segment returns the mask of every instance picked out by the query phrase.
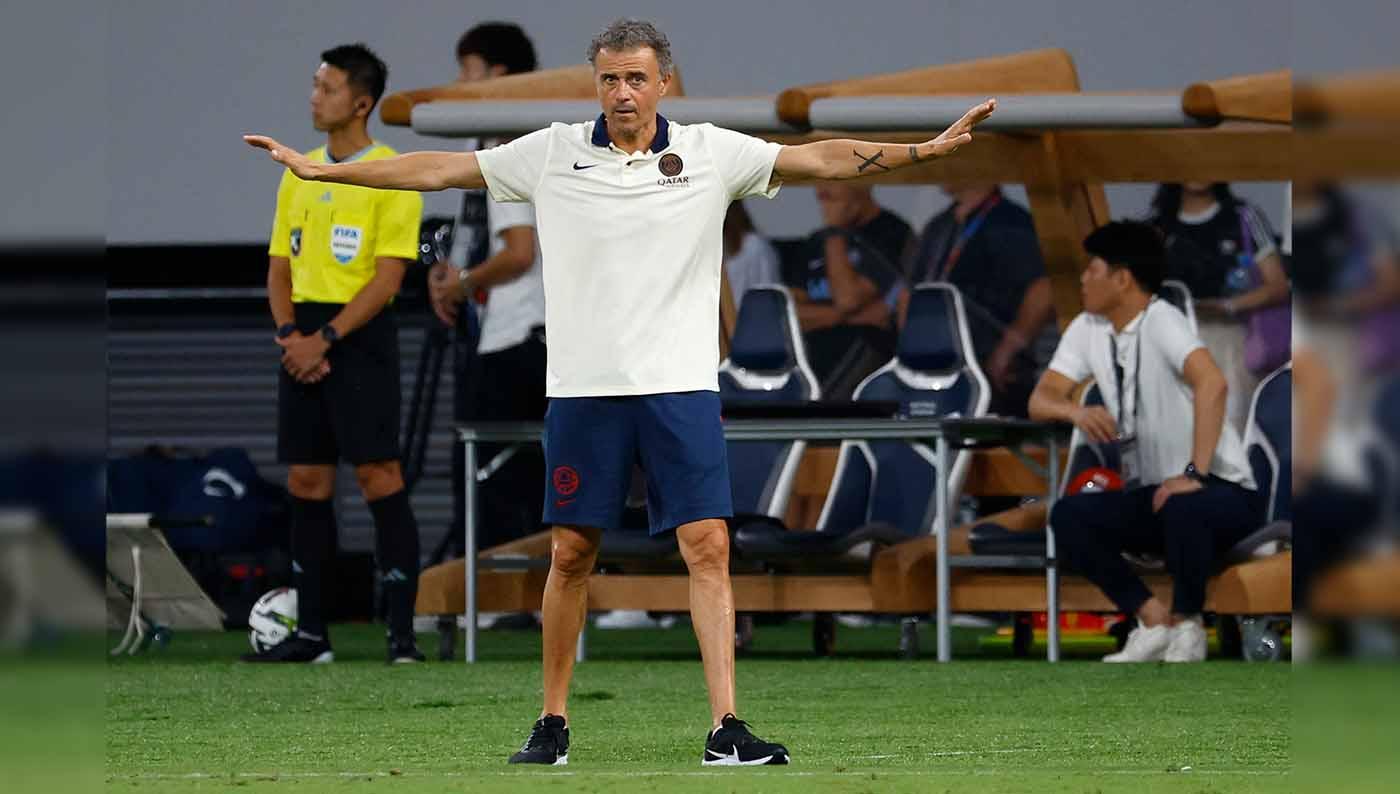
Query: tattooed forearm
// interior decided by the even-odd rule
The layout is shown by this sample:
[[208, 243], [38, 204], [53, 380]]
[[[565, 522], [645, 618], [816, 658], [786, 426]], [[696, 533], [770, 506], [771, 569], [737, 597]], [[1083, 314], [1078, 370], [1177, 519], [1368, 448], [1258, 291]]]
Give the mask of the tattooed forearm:
[[913, 144], [908, 146], [908, 151], [911, 161], [912, 162], [917, 162], [921, 159], [918, 153], [917, 145]]
[[857, 174], [863, 173], [869, 168], [874, 167], [884, 171], [892, 170], [878, 161], [884, 157], [884, 150], [877, 150], [873, 155], [867, 156], [862, 154], [857, 150], [853, 150], [853, 154], [863, 162], [857, 167]]

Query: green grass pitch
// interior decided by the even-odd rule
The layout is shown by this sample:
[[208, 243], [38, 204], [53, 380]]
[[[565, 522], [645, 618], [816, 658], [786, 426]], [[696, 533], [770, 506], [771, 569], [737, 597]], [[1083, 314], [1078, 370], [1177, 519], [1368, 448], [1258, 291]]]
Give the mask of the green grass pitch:
[[[577, 668], [570, 714], [573, 735], [569, 767], [509, 768], [504, 760], [522, 741], [539, 708], [538, 633], [489, 631], [480, 635], [481, 663], [469, 666], [460, 661], [390, 668], [383, 663], [382, 628], [339, 625], [332, 630], [338, 660], [330, 666], [268, 668], [233, 661], [248, 646], [244, 634], [181, 634], [166, 648], [108, 663], [105, 680], [105, 779], [108, 792], [263, 791], [708, 792], [1134, 792], [1274, 792], [1291, 790], [1289, 666], [1222, 661], [1182, 666], [1109, 666], [1092, 661], [1104, 645], [1070, 647], [1074, 658], [1053, 667], [1040, 659], [1012, 659], [1003, 640], [959, 634], [959, 661], [941, 666], [931, 660], [932, 631], [923, 631], [924, 657], [910, 662], [896, 658], [897, 628], [838, 629], [837, 655], [828, 659], [811, 656], [809, 622], [759, 628], [754, 648], [737, 663], [741, 714], [761, 736], [785, 742], [794, 756], [790, 767], [704, 769], [698, 764], [709, 719], [695, 641], [685, 623], [670, 631], [589, 631], [590, 659]], [[425, 652], [435, 649], [435, 637], [421, 637]]]

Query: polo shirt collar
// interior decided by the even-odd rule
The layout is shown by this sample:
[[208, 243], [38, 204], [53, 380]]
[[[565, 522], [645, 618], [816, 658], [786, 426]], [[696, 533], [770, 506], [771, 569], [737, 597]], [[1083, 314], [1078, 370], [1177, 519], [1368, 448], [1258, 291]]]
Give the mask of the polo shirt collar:
[[[658, 153], [666, 149], [669, 145], [669, 122], [665, 117], [657, 113], [656, 132], [647, 150], [653, 153]], [[605, 114], [600, 114], [595, 122], [591, 140], [592, 145], [600, 147], [607, 147], [613, 144], [608, 132]]]

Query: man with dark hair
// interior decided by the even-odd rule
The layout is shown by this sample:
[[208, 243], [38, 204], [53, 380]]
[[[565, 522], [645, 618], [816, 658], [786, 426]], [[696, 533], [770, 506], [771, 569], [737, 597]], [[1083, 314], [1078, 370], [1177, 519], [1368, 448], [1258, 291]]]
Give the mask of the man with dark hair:
[[[1176, 306], [1155, 297], [1166, 267], [1163, 240], [1153, 227], [1139, 222], [1112, 222], [1088, 235], [1083, 246], [1091, 258], [1080, 280], [1084, 310], [1066, 330], [1050, 365], [1030, 397], [1029, 412], [1033, 419], [1073, 422], [1088, 442], [1116, 449], [1127, 488], [1121, 491], [1070, 495], [1057, 502], [1050, 518], [1060, 552], [1069, 567], [1093, 581], [1125, 614], [1136, 615], [1139, 621], [1122, 652], [1104, 658], [1110, 662], [1188, 662], [1205, 660], [1206, 638], [1201, 619], [1207, 581], [1219, 556], [1262, 523], [1263, 507], [1238, 433], [1224, 421], [1227, 383], [1210, 354]], [[1163, 556], [1174, 584], [1171, 608], [1152, 595], [1121, 554], [1125, 551]], [[1106, 405], [1084, 407], [1071, 398], [1075, 386], [1093, 377]]]
[[383, 162], [330, 165], [307, 158], [263, 135], [245, 138], [305, 178], [394, 189], [487, 188], [494, 199], [534, 203], [545, 268], [549, 405], [544, 442], [549, 469], [544, 518], [553, 525], [551, 566], [543, 598], [543, 709], [513, 763], [566, 765], [569, 745], [566, 705], [579, 633], [586, 615], [588, 584], [604, 529], [619, 529], [634, 462], [640, 460], [646, 475], [652, 533], [674, 533], [690, 575], [690, 608], [708, 686], [712, 725], [702, 753], [702, 764], [748, 766], [789, 763], [787, 747], [757, 738], [735, 714], [734, 611], [726, 518], [732, 515], [731, 490], [718, 395], [719, 327], [723, 216], [730, 202], [750, 196], [774, 196], [784, 182], [853, 179], [945, 156], [971, 140], [971, 129], [995, 109], [994, 99], [977, 105], [937, 138], [913, 145], [836, 139], [788, 147], [706, 124], [675, 124], [656, 112], [674, 74], [669, 42], [652, 24], [631, 19], [617, 21], [593, 39], [587, 51], [602, 112], [595, 120], [577, 124], [558, 123], [482, 152], [418, 152]]
[[347, 83], [359, 96], [366, 97], [370, 100], [368, 110], [372, 110], [382, 96], [386, 87], [388, 71], [386, 64], [365, 45], [361, 43], [336, 46], [322, 53], [321, 58], [322, 63], [343, 72]]
[[459, 82], [473, 82], [493, 77], [530, 72], [537, 68], [536, 54], [532, 42], [519, 25], [503, 22], [490, 22], [477, 25], [463, 33], [456, 44], [456, 56], [459, 68]]
[[[245, 656], [246, 661], [327, 663], [333, 659], [322, 603], [324, 569], [334, 541], [333, 493], [337, 462], [350, 462], [375, 523], [377, 560], [389, 613], [388, 661], [395, 663], [422, 661], [411, 630], [420, 561], [417, 524], [404, 487], [399, 457], [400, 374], [397, 329], [390, 307], [409, 262], [416, 258], [423, 199], [416, 193], [307, 182], [288, 169], [282, 177], [269, 249], [268, 296], [283, 366], [279, 381], [278, 456], [288, 467], [288, 489], [292, 498], [292, 551], [299, 617], [297, 633], [265, 652]], [[310, 105], [315, 129], [326, 134], [326, 145], [305, 154], [306, 161], [326, 164], [377, 161], [396, 155], [393, 150], [372, 140], [367, 131], [368, 116], [385, 89], [387, 68], [361, 43], [327, 50], [314, 76]]]
[[[432, 308], [443, 324], [458, 329], [454, 361], [454, 412], [456, 421], [540, 421], [546, 410], [545, 386], [544, 291], [532, 204], [491, 200], [484, 189], [462, 190], [462, 205], [454, 226], [449, 261], [434, 265], [428, 279]], [[537, 446], [526, 445], [517, 449], [480, 489], [480, 546], [485, 549], [538, 530], [542, 517], [538, 492], [545, 462]], [[458, 41], [459, 81], [470, 82], [533, 70], [535, 63], [534, 45], [518, 26], [507, 23], [487, 23], [470, 28]], [[463, 447], [453, 444], [453, 516], [451, 537], [460, 541], [464, 498], [462, 484]], [[471, 300], [480, 319], [478, 334], [472, 335], [470, 311], [460, 311], [464, 302]], [[479, 452], [487, 462], [508, 448], [503, 445], [483, 445]], [[464, 144], [467, 151], [494, 146], [501, 141], [471, 139]]]

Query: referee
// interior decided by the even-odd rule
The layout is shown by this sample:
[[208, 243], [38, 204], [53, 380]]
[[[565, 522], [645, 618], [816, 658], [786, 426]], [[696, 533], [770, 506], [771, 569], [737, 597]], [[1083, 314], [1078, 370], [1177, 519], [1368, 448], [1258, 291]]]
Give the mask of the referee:
[[299, 175], [320, 181], [413, 190], [485, 187], [496, 200], [533, 202], [543, 258], [547, 324], [546, 521], [552, 525], [552, 558], [543, 601], [544, 708], [513, 763], [567, 764], [569, 744], [566, 704], [576, 642], [587, 609], [587, 586], [603, 531], [618, 528], [634, 461], [640, 459], [646, 476], [652, 533], [674, 532], [690, 575], [690, 607], [708, 688], [713, 729], [706, 736], [702, 765], [788, 764], [788, 748], [756, 737], [735, 715], [734, 614], [726, 520], [733, 511], [717, 383], [723, 217], [729, 202], [751, 196], [773, 197], [784, 182], [846, 179], [881, 173], [947, 155], [971, 139], [971, 128], [994, 112], [994, 100], [976, 106], [935, 139], [914, 145], [836, 139], [786, 147], [707, 124], [674, 124], [655, 112], [673, 73], [669, 41], [651, 23], [621, 19], [594, 38], [588, 49], [602, 112], [593, 122], [554, 125], [477, 153], [419, 152], [378, 162], [330, 165], [304, 157], [264, 136], [246, 137]]
[[[418, 528], [405, 490], [399, 458], [400, 372], [397, 327], [390, 306], [410, 261], [416, 257], [423, 200], [418, 193], [305, 182], [289, 170], [282, 175], [269, 251], [268, 295], [283, 364], [279, 378], [278, 455], [288, 465], [288, 488], [292, 497], [293, 572], [299, 599], [298, 632], [263, 653], [246, 655], [245, 661], [320, 663], [333, 661], [322, 601], [324, 571], [333, 542], [333, 491], [337, 461], [348, 460], [374, 519], [378, 566], [389, 613], [388, 660], [393, 663], [422, 661], [411, 631], [420, 560]], [[326, 144], [306, 154], [312, 162], [331, 164], [383, 160], [397, 153], [369, 137], [366, 123], [386, 84], [387, 66], [363, 44], [348, 44], [325, 51], [314, 76], [310, 107], [315, 129], [326, 134]]]

